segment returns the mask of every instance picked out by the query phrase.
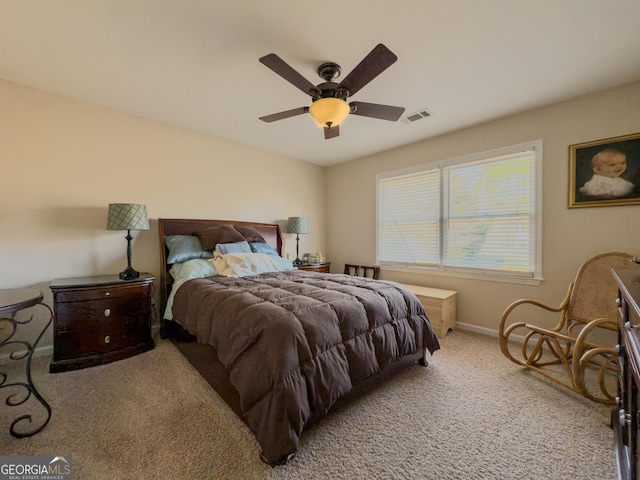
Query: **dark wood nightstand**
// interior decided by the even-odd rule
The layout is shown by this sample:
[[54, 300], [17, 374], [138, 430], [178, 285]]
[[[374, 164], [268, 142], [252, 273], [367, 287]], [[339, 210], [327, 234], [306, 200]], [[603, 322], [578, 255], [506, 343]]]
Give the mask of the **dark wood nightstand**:
[[138, 279], [130, 280], [122, 280], [116, 275], [55, 279], [50, 286], [54, 300], [54, 355], [49, 369], [52, 373], [94, 366], [126, 358], [151, 349], [155, 346], [150, 334], [152, 305], [152, 289], [154, 278], [151, 274], [141, 273]]
[[327, 262], [327, 263], [316, 264], [310, 265], [306, 265], [304, 264], [296, 267], [300, 270], [309, 271], [313, 271], [323, 273], [330, 273], [330, 268], [331, 262]]

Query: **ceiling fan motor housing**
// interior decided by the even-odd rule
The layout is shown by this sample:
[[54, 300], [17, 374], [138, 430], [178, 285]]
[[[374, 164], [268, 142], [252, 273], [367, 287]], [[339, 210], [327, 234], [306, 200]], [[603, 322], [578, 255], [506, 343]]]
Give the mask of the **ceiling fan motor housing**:
[[341, 73], [341, 68], [338, 64], [331, 62], [327, 62], [320, 65], [317, 70], [318, 75], [325, 80], [325, 82], [316, 86], [317, 90], [310, 92], [313, 101], [323, 98], [338, 98], [344, 101], [346, 101], [349, 92], [343, 88], [337, 88], [340, 86], [333, 81], [339, 77]]
[[319, 93], [313, 91], [312, 100], [315, 101], [324, 98], [337, 98], [346, 101], [348, 96], [348, 91], [342, 88], [338, 88], [338, 84], [333, 82], [327, 82], [318, 85]]

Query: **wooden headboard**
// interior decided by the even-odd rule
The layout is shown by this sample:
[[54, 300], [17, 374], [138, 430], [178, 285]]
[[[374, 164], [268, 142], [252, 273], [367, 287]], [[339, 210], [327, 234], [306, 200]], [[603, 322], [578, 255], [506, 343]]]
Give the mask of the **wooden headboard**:
[[160, 270], [161, 274], [160, 299], [161, 311], [163, 314], [168, 294], [170, 290], [172, 279], [168, 272], [171, 266], [166, 263], [167, 258], [169, 253], [165, 243], [165, 236], [176, 235], [195, 235], [199, 232], [207, 228], [217, 225], [226, 224], [246, 226], [250, 226], [256, 229], [264, 238], [266, 242], [274, 248], [281, 256], [283, 252], [283, 241], [281, 231], [279, 225], [274, 224], [239, 221], [196, 219], [168, 219], [158, 218], [161, 263]]

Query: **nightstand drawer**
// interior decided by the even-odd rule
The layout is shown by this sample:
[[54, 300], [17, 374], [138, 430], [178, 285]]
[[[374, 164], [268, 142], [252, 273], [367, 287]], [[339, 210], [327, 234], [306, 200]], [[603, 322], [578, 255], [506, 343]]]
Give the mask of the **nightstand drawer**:
[[323, 273], [330, 273], [330, 262], [326, 263], [324, 263], [316, 265], [299, 265], [296, 267], [300, 270], [307, 271], [311, 271]]
[[110, 287], [84, 288], [54, 292], [55, 301], [59, 303], [68, 302], [79, 302], [107, 300], [109, 299], [126, 298], [137, 295], [144, 294], [148, 289], [143, 285], [129, 285], [116, 288]]
[[82, 323], [82, 325], [73, 325], [74, 328], [69, 330], [57, 330], [54, 347], [54, 360], [63, 360], [72, 359], [89, 355], [109, 352], [121, 349], [130, 345], [131, 341], [129, 337], [129, 327], [124, 323], [117, 320], [104, 322], [106, 321], [89, 320]]
[[83, 329], [85, 324], [90, 322], [101, 321], [114, 320], [122, 322], [130, 322], [135, 323], [136, 319], [143, 318], [148, 314], [148, 298], [144, 295], [138, 295], [130, 297], [117, 296], [113, 298], [89, 301], [59, 302], [58, 298], [55, 302], [57, 326], [61, 330], [78, 330]]

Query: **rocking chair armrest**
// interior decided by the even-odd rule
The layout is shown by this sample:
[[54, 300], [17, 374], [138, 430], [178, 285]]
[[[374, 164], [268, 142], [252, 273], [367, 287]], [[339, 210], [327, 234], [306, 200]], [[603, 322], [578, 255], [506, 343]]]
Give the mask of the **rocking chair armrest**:
[[553, 331], [558, 331], [563, 328], [565, 320], [565, 314], [573, 287], [573, 283], [570, 283], [566, 296], [558, 307], [553, 307], [531, 299], [521, 299], [514, 302], [503, 312], [501, 319], [499, 331], [501, 336], [502, 336], [505, 329], [505, 324], [508, 317], [516, 307], [527, 304], [535, 306], [551, 312], [562, 312], [559, 323], [553, 328]]
[[567, 308], [565, 304], [561, 304], [560, 306], [556, 307], [549, 306], [540, 302], [534, 300], [528, 299], [521, 299], [511, 304], [504, 313], [511, 313], [509, 312], [518, 306], [526, 304], [530, 304], [544, 309], [553, 312], [558, 312], [562, 311]]

